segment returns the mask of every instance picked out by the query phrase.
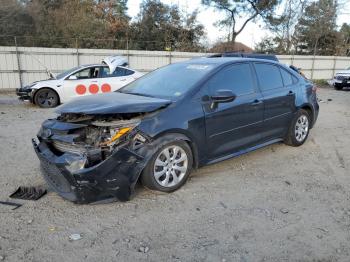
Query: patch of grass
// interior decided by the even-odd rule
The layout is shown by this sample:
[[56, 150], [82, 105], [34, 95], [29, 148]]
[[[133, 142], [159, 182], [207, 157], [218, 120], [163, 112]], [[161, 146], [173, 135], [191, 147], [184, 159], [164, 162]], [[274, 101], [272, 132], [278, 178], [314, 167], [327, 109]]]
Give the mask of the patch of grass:
[[326, 79], [314, 79], [316, 80], [312, 80], [316, 85], [323, 86], [328, 86], [328, 83]]

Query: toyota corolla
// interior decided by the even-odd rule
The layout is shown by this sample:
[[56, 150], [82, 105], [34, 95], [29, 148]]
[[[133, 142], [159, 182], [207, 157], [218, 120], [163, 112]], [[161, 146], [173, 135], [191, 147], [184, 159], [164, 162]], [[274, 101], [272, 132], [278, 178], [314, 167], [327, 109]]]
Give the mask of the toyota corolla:
[[319, 108], [317, 101], [315, 86], [291, 69], [277, 62], [259, 59], [235, 58], [201, 58], [166, 66], [144, 76], [115, 92], [80, 98], [57, 108], [58, 118], [45, 120], [33, 144], [40, 161], [43, 175], [49, 185], [61, 196], [76, 203], [87, 203], [117, 199], [124, 201], [129, 199], [138, 180], [148, 188], [170, 193], [184, 185], [192, 169], [227, 159], [280, 141], [291, 146], [300, 146], [305, 142], [317, 119]]

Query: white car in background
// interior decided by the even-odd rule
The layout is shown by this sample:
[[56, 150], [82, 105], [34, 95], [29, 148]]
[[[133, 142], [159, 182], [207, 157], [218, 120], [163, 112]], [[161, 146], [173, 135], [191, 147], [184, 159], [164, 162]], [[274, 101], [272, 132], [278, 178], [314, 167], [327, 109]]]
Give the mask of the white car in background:
[[22, 88], [17, 89], [16, 92], [20, 100], [28, 100], [37, 105], [44, 108], [51, 108], [77, 97], [91, 95], [116, 91], [131, 82], [142, 76], [143, 74], [127, 67], [128, 63], [126, 58], [119, 56], [112, 56], [104, 59], [102, 64], [98, 64], [84, 65], [73, 68], [47, 80], [35, 82]]
[[350, 87], [350, 67], [346, 69], [336, 73], [333, 79], [329, 81], [329, 84], [333, 85], [336, 90], [340, 90], [344, 88], [345, 87]]

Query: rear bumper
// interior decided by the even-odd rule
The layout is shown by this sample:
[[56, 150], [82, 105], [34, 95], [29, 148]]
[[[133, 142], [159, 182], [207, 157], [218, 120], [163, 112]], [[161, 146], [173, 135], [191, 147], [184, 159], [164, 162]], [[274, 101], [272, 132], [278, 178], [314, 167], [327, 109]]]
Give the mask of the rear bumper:
[[75, 203], [84, 204], [102, 201], [108, 199], [117, 199], [121, 201], [126, 201], [130, 198], [137, 180], [144, 166], [144, 159], [138, 155], [125, 148], [122, 148], [113, 153], [110, 157], [93, 167], [81, 169], [75, 172], [70, 172], [67, 167], [73, 163], [77, 156], [70, 153], [65, 153], [59, 156], [55, 155], [43, 140], [39, 145], [34, 138], [32, 141], [35, 151], [39, 158], [43, 177], [50, 186], [56, 192], [62, 197]]

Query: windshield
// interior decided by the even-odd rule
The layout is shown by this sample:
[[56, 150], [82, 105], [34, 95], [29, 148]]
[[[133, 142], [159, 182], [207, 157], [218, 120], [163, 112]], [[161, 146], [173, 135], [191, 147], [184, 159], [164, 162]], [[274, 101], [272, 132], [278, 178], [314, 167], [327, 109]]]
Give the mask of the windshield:
[[175, 100], [186, 93], [188, 91], [211, 70], [213, 69], [214, 65], [210, 64], [196, 64], [195, 62], [192, 64], [173, 64], [156, 70], [133, 82], [118, 91], [124, 93], [136, 94], [153, 97]]
[[77, 66], [79, 67], [75, 67], [66, 71], [62, 73], [57, 75], [56, 78], [57, 79], [61, 79], [66, 77], [70, 74], [79, 69], [83, 67], [81, 66]]

